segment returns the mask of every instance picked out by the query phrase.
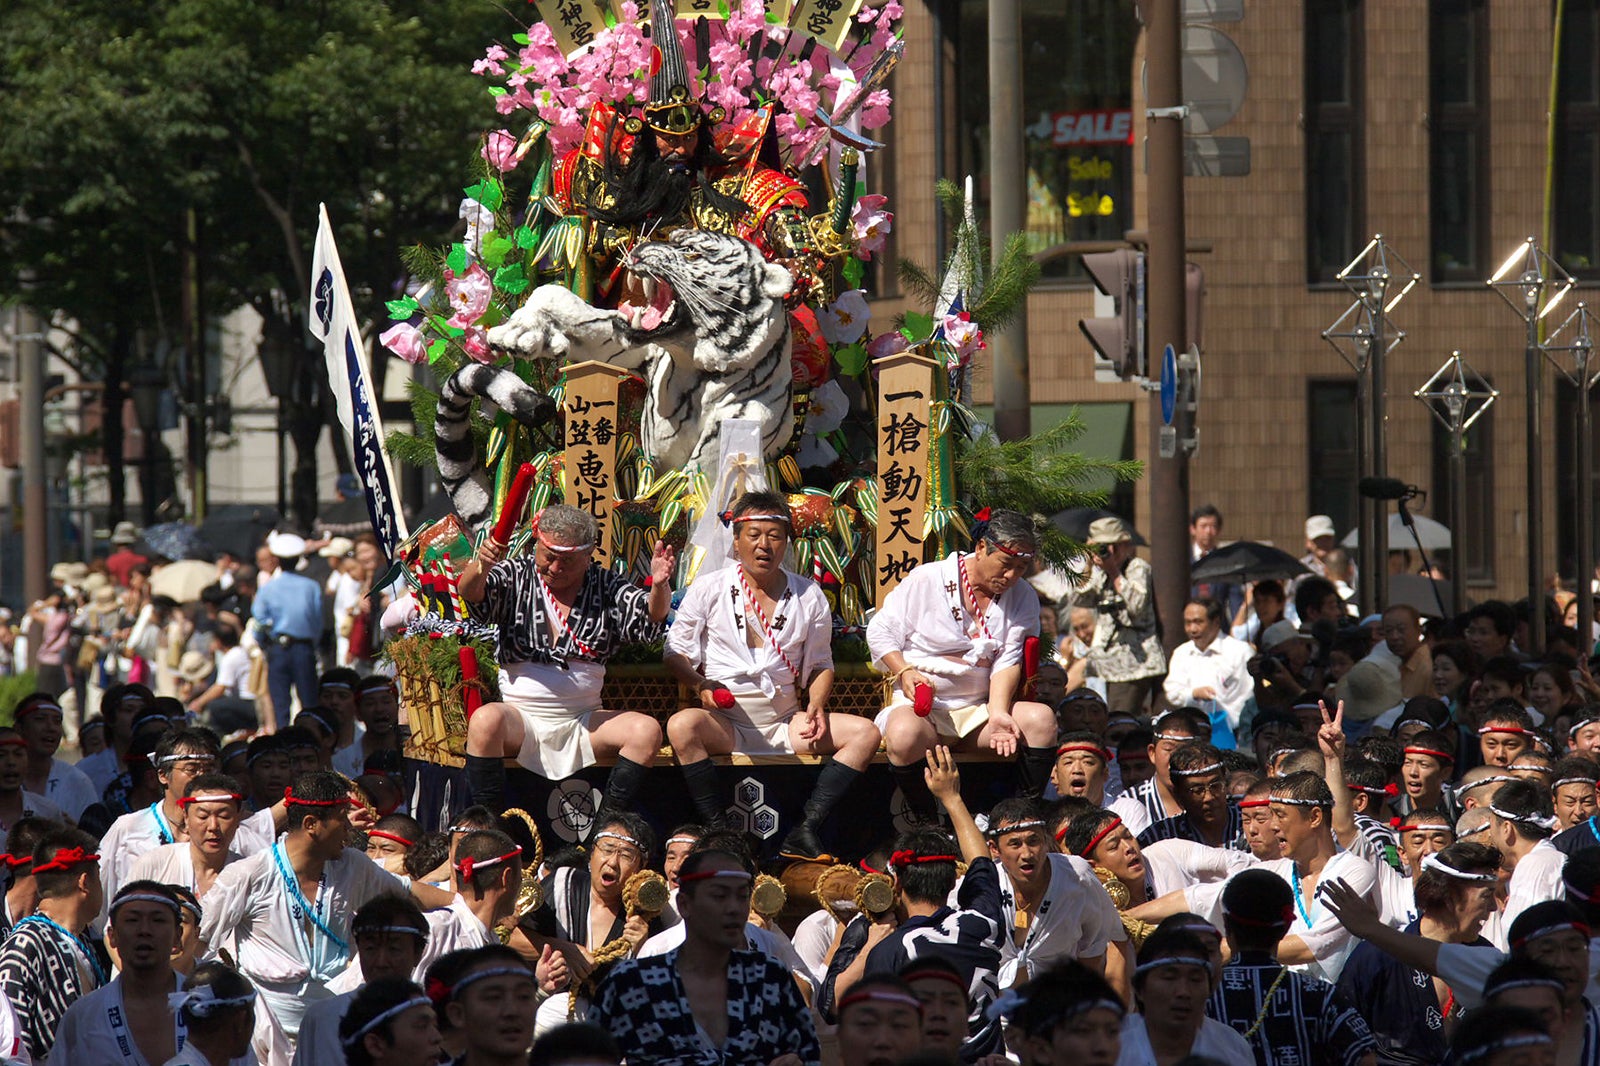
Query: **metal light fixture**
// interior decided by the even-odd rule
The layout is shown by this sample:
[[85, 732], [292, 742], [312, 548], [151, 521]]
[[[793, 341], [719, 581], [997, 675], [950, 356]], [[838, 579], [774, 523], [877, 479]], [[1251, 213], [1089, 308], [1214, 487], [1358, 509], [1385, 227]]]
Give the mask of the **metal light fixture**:
[[[1379, 233], [1335, 276], [1356, 299], [1321, 335], [1357, 373], [1358, 465], [1360, 477], [1386, 476], [1385, 356], [1406, 337], [1404, 332], [1392, 327], [1387, 317], [1416, 285], [1421, 277], [1382, 237]], [[1386, 606], [1387, 576], [1387, 525], [1383, 509], [1374, 500], [1358, 496], [1360, 599], [1363, 613], [1371, 613]]]
[[[1529, 604], [1542, 605], [1544, 598], [1544, 543], [1542, 429], [1543, 371], [1539, 337], [1540, 324], [1573, 288], [1575, 280], [1529, 236], [1506, 259], [1487, 282], [1525, 322], [1526, 447], [1528, 586]], [[1537, 607], [1530, 612], [1530, 651], [1543, 652], [1545, 642], [1545, 611]]]
[[1465, 538], [1465, 461], [1464, 438], [1466, 432], [1496, 400], [1500, 393], [1465, 362], [1459, 351], [1454, 351], [1449, 359], [1413, 394], [1451, 434], [1449, 458], [1449, 522], [1451, 537], [1451, 613], [1458, 616], [1464, 609], [1464, 581], [1462, 544]]

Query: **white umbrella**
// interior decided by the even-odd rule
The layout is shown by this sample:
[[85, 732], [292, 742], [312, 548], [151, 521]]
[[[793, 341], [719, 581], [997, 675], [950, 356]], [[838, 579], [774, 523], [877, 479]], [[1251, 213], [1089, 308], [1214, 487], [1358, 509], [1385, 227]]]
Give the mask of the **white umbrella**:
[[218, 574], [216, 564], [197, 560], [185, 560], [164, 565], [153, 574], [150, 585], [152, 595], [166, 595], [180, 604], [185, 604], [197, 601], [205, 588], [217, 583]]
[[[1451, 534], [1447, 527], [1436, 521], [1421, 515], [1412, 514], [1417, 536], [1423, 548], [1429, 552], [1451, 549]], [[1391, 513], [1388, 517], [1388, 546], [1391, 551], [1414, 550], [1417, 546], [1417, 541], [1398, 513]], [[1354, 529], [1340, 542], [1344, 547], [1353, 548], [1359, 545], [1359, 529]]]

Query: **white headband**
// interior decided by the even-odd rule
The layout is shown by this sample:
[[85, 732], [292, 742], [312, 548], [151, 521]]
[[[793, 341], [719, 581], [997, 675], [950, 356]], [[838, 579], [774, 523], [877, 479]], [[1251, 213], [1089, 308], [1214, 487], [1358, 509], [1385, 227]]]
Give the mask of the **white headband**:
[[112, 901], [107, 914], [113, 918], [117, 910], [125, 904], [133, 902], [147, 902], [160, 904], [172, 911], [175, 918], [179, 917], [179, 912], [180, 905], [176, 899], [154, 893], [142, 892], [132, 892], [117, 897]]
[[463, 989], [480, 980], [504, 976], [522, 978], [537, 983], [535, 972], [524, 966], [496, 966], [472, 972], [459, 979], [450, 989], [450, 995], [452, 999], [458, 996]]
[[433, 1009], [433, 1002], [425, 996], [413, 996], [378, 1014], [349, 1036], [341, 1040], [342, 1046], [348, 1048], [353, 1047], [360, 1042], [363, 1037], [385, 1023], [414, 1007], [423, 1006]]
[[693, 845], [698, 843], [698, 837], [680, 835], [668, 838], [662, 847], [669, 847], [675, 844], [684, 843]]
[[1220, 771], [1224, 768], [1221, 763], [1217, 762], [1193, 769], [1185, 770], [1172, 769], [1169, 771], [1172, 776], [1196, 776]]
[[1549, 1035], [1538, 1033], [1530, 1033], [1520, 1036], [1506, 1037], [1492, 1041], [1481, 1046], [1456, 1056], [1456, 1061], [1464, 1066], [1499, 1051], [1524, 1047], [1552, 1045], [1553, 1040]]
[[609, 830], [604, 830], [596, 834], [595, 839], [597, 841], [604, 838], [609, 838], [622, 841], [634, 847], [642, 853], [646, 850], [639, 840], [627, 835]]
[[1508, 812], [1491, 802], [1488, 806], [1489, 811], [1504, 820], [1522, 824], [1530, 824], [1542, 829], [1554, 832], [1560, 825], [1554, 817], [1531, 813], [1523, 815], [1517, 815]]
[[1182, 965], [1193, 966], [1203, 968], [1210, 972], [1212, 963], [1210, 959], [1188, 956], [1168, 956], [1157, 958], [1136, 967], [1133, 975], [1138, 976], [1160, 967]]
[[989, 836], [998, 837], [1008, 835], [1015, 832], [1020, 832], [1032, 829], [1044, 829], [1048, 827], [1045, 821], [1037, 819], [1008, 823], [1000, 827], [990, 827]]
[[1438, 857], [1437, 853], [1430, 853], [1422, 857], [1421, 864], [1425, 869], [1430, 869], [1450, 877], [1465, 881], [1483, 883], [1498, 883], [1498, 875], [1494, 873], [1473, 873], [1457, 869]]
[[256, 991], [252, 988], [243, 995], [235, 997], [217, 997], [212, 986], [207, 985], [178, 991], [167, 995], [169, 1009], [176, 1012], [187, 1010], [190, 1016], [197, 1018], [208, 1018], [220, 1010], [252, 1005], [256, 998]]

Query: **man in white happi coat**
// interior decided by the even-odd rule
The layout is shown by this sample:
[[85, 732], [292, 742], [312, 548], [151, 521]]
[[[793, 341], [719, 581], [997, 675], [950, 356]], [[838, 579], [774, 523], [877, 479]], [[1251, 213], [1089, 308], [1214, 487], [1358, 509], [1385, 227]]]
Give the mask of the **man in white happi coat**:
[[713, 754], [832, 754], [804, 806], [804, 819], [789, 832], [780, 849], [787, 856], [814, 860], [825, 854], [817, 833], [825, 819], [861, 776], [878, 747], [882, 735], [870, 721], [849, 715], [829, 715], [825, 708], [833, 684], [832, 611], [819, 585], [782, 567], [794, 520], [784, 498], [774, 491], [742, 493], [724, 517], [733, 528], [734, 564], [697, 577], [686, 592], [666, 639], [664, 661], [682, 684], [698, 693], [699, 706], [684, 708], [671, 717], [666, 728], [699, 818], [710, 827], [722, 824], [725, 797], [719, 796]]
[[133, 864], [129, 878], [184, 886], [194, 893], [197, 901], [206, 897], [226, 864], [246, 857], [232, 846], [241, 823], [243, 798], [234, 779], [227, 774], [209, 773], [193, 778], [185, 788], [185, 795], [178, 801], [185, 841], [165, 844], [144, 853]]
[[451, 894], [389, 874], [362, 853], [347, 847], [350, 833], [350, 799], [343, 779], [331, 772], [315, 771], [300, 775], [285, 797], [289, 821], [288, 833], [268, 849], [226, 867], [206, 900], [200, 939], [213, 952], [231, 931], [236, 941], [239, 970], [257, 986], [287, 1035], [294, 1039], [306, 1006], [332, 995], [327, 985], [349, 963], [351, 917], [362, 905], [381, 894], [410, 892], [426, 908], [449, 906]]
[[[220, 746], [215, 735], [209, 729], [195, 728], [170, 732], [161, 738], [152, 756], [164, 793], [147, 807], [119, 817], [101, 839], [101, 874], [107, 900], [114, 897], [118, 887], [130, 878], [135, 860], [162, 845], [187, 841], [184, 816], [179, 804], [194, 778], [217, 771]], [[276, 808], [269, 808], [242, 822], [235, 836], [235, 848], [244, 855], [268, 847], [276, 835]]]
[[64, 738], [63, 711], [57, 700], [44, 693], [34, 693], [19, 701], [13, 713], [14, 724], [28, 745], [28, 765], [24, 785], [27, 790], [44, 796], [59, 807], [75, 822], [81, 820], [84, 811], [101, 800], [100, 792], [82, 770], [55, 757]]
[[967, 753], [987, 747], [1008, 758], [1022, 749], [1018, 780], [1024, 794], [1040, 795], [1054, 761], [1057, 724], [1053, 710], [1040, 703], [1014, 701], [1022, 683], [1024, 642], [1039, 632], [1039, 596], [1027, 582], [1039, 545], [1031, 519], [1015, 511], [998, 510], [974, 527], [974, 550], [916, 567], [887, 597], [868, 625], [867, 637], [874, 663], [893, 678], [893, 700], [878, 717], [894, 778], [912, 811], [926, 820], [935, 817], [934, 805], [923, 778], [923, 756], [939, 742]]
[[181, 987], [181, 978], [173, 970], [172, 957], [180, 932], [180, 904], [171, 888], [154, 881], [129, 881], [110, 903], [107, 942], [120, 963], [120, 973], [107, 984], [75, 1001], [61, 1019], [50, 1059], [64, 1064], [93, 1063], [109, 1066], [162, 1066], [181, 1050], [186, 1036], [182, 1022], [168, 1006], [168, 997]]
[[1040, 800], [1012, 796], [991, 809], [987, 834], [980, 830], [961, 796], [959, 770], [949, 749], [940, 745], [928, 754], [926, 775], [930, 789], [947, 814], [966, 862], [987, 857], [999, 866], [1001, 898], [1007, 935], [1002, 946], [998, 986], [1003, 990], [1025, 982], [1059, 961], [1073, 958], [1099, 972], [1106, 972], [1112, 952], [1121, 957], [1108, 971], [1119, 977], [1131, 968], [1132, 952], [1116, 907], [1086, 860], [1058, 852], [1049, 832], [1045, 807]]
[[251, 1048], [261, 1046], [252, 1034], [259, 1006], [259, 994], [242, 975], [219, 961], [199, 966], [172, 1001], [172, 1009], [186, 1033], [183, 1049], [164, 1066], [270, 1066]]
[[[383, 895], [367, 903], [356, 914], [351, 925], [358, 969], [364, 982], [385, 979], [412, 980], [430, 943], [429, 920], [409, 897]], [[311, 1005], [304, 1014], [294, 1053], [293, 1066], [313, 1066], [341, 1062], [345, 1054], [339, 1038], [339, 1024], [361, 985], [357, 983], [349, 990]]]
[[504, 809], [505, 757], [512, 757], [547, 780], [559, 782], [604, 757], [614, 757], [602, 807], [626, 810], [660, 748], [661, 728], [654, 718], [638, 712], [603, 710], [600, 699], [606, 661], [624, 644], [658, 640], [669, 609], [675, 552], [659, 540], [654, 547], [648, 591], [592, 559], [600, 532], [594, 517], [574, 507], [553, 504], [534, 516], [535, 547], [532, 554], [505, 560], [506, 546], [487, 536], [462, 571], [457, 589], [479, 619], [498, 624], [501, 701], [480, 706], [468, 725], [466, 768], [473, 801], [497, 812]]

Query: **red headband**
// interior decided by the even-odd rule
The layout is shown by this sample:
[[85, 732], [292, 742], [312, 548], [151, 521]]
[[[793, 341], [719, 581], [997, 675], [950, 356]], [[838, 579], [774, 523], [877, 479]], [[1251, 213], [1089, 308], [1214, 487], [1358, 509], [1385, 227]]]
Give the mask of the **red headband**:
[[[1423, 830], [1445, 830], [1454, 835], [1453, 827], [1443, 823], [1431, 823], [1429, 824], [1395, 824], [1394, 829], [1399, 833]], [[1398, 823], [1400, 819], [1395, 819], [1391, 822]]]
[[1580, 933], [1588, 940], [1592, 934], [1588, 925], [1580, 921], [1562, 921], [1534, 929], [1521, 937], [1510, 941], [1510, 946], [1514, 949], [1520, 948], [1530, 941], [1545, 936], [1571, 929]]
[[1261, 808], [1270, 806], [1270, 799], [1265, 799], [1247, 800], [1239, 801], [1238, 806], [1241, 810]]
[[1453, 765], [1455, 760], [1452, 755], [1446, 752], [1434, 749], [1408, 746], [1403, 749], [1403, 754], [1412, 754], [1432, 757]]
[[917, 865], [938, 862], [958, 862], [958, 856], [951, 854], [920, 855], [913, 850], [899, 850], [892, 853], [889, 859], [890, 868], [908, 865]]
[[1358, 791], [1368, 795], [1381, 795], [1390, 798], [1397, 798], [1399, 794], [1398, 786], [1392, 782], [1386, 784], [1380, 788], [1367, 786], [1352, 782], [1346, 782], [1346, 787], [1354, 791]]
[[858, 991], [852, 991], [839, 1000], [835, 1009], [836, 1015], [851, 1005], [863, 1002], [881, 1002], [892, 1005], [907, 1006], [915, 1009], [919, 1015], [923, 1012], [923, 1004], [913, 996], [889, 988], [877, 987], [869, 987]]
[[913, 964], [899, 973], [900, 978], [908, 983], [924, 979], [938, 979], [950, 982], [958, 987], [965, 996], [969, 996], [970, 992], [968, 987], [957, 974], [942, 969], [931, 967], [919, 970]]
[[17, 747], [26, 748], [28, 745], [26, 741], [18, 735], [14, 737], [8, 737], [0, 740], [0, 748], [11, 747]]
[[871, 874], [884, 874], [885, 871], [874, 868], [863, 859], [857, 861], [859, 868], [864, 872]]
[[1123, 824], [1121, 818], [1114, 818], [1094, 836], [1089, 841], [1078, 853], [1081, 858], [1088, 858], [1096, 846], [1111, 832]]
[[476, 860], [470, 857], [463, 857], [458, 860], [455, 867], [463, 881], [470, 881], [476, 871], [493, 866], [501, 864], [522, 854], [522, 848], [514, 847], [512, 851], [491, 858]]
[[1487, 723], [1479, 728], [1478, 733], [1479, 737], [1491, 733], [1505, 733], [1533, 737], [1537, 736], [1534, 731], [1517, 725], [1509, 725]]
[[49, 700], [35, 700], [19, 708], [14, 714], [14, 721], [19, 721], [28, 714], [42, 710], [53, 710], [62, 714], [62, 708], [56, 702]]
[[376, 837], [390, 840], [399, 844], [408, 849], [415, 846], [415, 842], [396, 834], [381, 830], [374, 829], [367, 832], [368, 837]]
[[1113, 756], [1112, 752], [1108, 749], [1088, 742], [1075, 742], [1061, 745], [1056, 752], [1057, 758], [1068, 751], [1085, 751], [1099, 755], [1103, 760], [1109, 762]]
[[73, 847], [59, 850], [51, 861], [34, 866], [34, 874], [56, 870], [66, 871], [75, 865], [99, 861], [99, 854], [89, 853], [82, 847]]
[[237, 803], [242, 803], [244, 797], [239, 793], [199, 793], [183, 797], [177, 800], [177, 806], [181, 810], [192, 804], [199, 802], [222, 802], [231, 801]]
[[9, 869], [16, 869], [31, 864], [33, 858], [27, 855], [22, 856], [18, 856], [7, 853], [0, 853], [0, 861]]
[[352, 805], [348, 796], [333, 800], [313, 800], [294, 797], [292, 786], [286, 786], [284, 793], [285, 804], [318, 807], [335, 807]]

